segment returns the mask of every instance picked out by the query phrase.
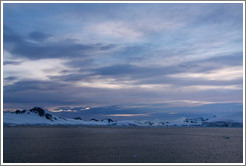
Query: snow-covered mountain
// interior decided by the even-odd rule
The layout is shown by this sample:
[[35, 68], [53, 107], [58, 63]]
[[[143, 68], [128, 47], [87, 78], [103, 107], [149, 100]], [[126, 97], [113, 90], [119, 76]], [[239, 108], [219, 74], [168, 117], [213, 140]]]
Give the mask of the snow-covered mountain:
[[17, 110], [14, 112], [3, 112], [3, 124], [6, 125], [76, 125], [99, 126], [131, 126], [156, 127], [179, 126], [189, 126], [212, 127], [242, 127], [243, 125], [242, 119], [242, 115], [234, 115], [217, 117], [215, 116], [211, 117], [207, 117], [189, 118], [183, 117], [173, 120], [165, 121], [161, 120], [143, 121], [123, 120], [119, 121], [115, 121], [108, 118], [100, 120], [96, 119], [92, 119], [89, 121], [82, 120], [81, 116], [73, 119], [63, 118], [52, 114], [45, 111], [42, 108], [36, 107], [29, 110], [25, 110], [21, 111]]

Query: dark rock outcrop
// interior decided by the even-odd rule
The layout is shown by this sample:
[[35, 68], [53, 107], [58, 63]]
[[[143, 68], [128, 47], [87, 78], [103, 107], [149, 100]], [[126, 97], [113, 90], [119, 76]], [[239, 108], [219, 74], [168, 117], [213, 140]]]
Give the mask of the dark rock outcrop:
[[35, 108], [30, 109], [30, 113], [31, 112], [39, 114], [39, 116], [45, 116], [45, 112], [42, 108], [38, 107], [33, 107]]
[[45, 113], [45, 114], [46, 119], [53, 121], [53, 116], [51, 114], [47, 113]]
[[31, 112], [35, 113], [42, 117], [44, 116], [46, 119], [53, 121], [54, 119], [54, 117], [50, 114], [45, 112], [42, 108], [38, 107], [33, 107], [35, 108], [30, 109], [30, 113]]
[[111, 119], [109, 118], [105, 118], [107, 119], [103, 119], [100, 121], [107, 121], [109, 123], [115, 122]]
[[22, 114], [26, 112], [26, 110], [20, 111], [21, 110], [16, 110], [15, 113], [18, 114]]
[[93, 118], [89, 121], [100, 121], [98, 120]]

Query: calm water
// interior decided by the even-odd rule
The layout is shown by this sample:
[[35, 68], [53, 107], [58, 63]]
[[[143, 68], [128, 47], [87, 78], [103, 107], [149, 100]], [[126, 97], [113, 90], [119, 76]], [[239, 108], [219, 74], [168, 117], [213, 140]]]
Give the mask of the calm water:
[[65, 163], [150, 163], [188, 163], [193, 162], [198, 163], [211, 162], [236, 163], [243, 162], [243, 128], [121, 128], [99, 127], [4, 127], [3, 144], [3, 161], [6, 163]]

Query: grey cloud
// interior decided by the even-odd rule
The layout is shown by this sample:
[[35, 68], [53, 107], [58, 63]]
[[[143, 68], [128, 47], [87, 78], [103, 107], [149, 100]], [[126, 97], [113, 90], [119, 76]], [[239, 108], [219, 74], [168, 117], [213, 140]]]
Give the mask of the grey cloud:
[[28, 80], [24, 81], [20, 81], [12, 85], [4, 86], [4, 89], [2, 89], [6, 92], [19, 92], [29, 90], [35, 91], [38, 90], [44, 91], [42, 90], [57, 90], [61, 89], [65, 87], [67, 87], [67, 85], [62, 83], [58, 83], [58, 82], [55, 83], [51, 81], [45, 81], [31, 80]]
[[4, 78], [4, 80], [11, 81], [18, 79], [16, 78], [18, 77], [11, 76], [9, 77]]
[[89, 80], [91, 75], [85, 74], [66, 74], [62, 76], [52, 76], [48, 78], [52, 78], [50, 79], [55, 80], [57, 81], [57, 80], [61, 81], [70, 82], [76, 81]]
[[52, 35], [37, 31], [35, 31], [29, 34], [29, 36], [30, 38], [35, 40], [38, 41], [42, 41], [47, 39], [52, 36]]
[[139, 67], [134, 65], [126, 64], [118, 64], [120, 65], [115, 65], [99, 68], [94, 70], [95, 74], [102, 75], [127, 75], [129, 76], [134, 75], [135, 78], [142, 77], [160, 76], [163, 75], [178, 72], [176, 71], [180, 71], [180, 69], [173, 67], [159, 67], [161, 66], [153, 67]]
[[[187, 93], [183, 93], [175, 89], [166, 91], [160, 90], [151, 91], [140, 88], [114, 89], [97, 88], [81, 87], [77, 87], [70, 83], [59, 82], [52, 80], [48, 81], [23, 81], [17, 82], [12, 85], [4, 86], [3, 91], [4, 96], [3, 99], [5, 104], [17, 104], [37, 106], [44, 105], [45, 107], [64, 106], [74, 106], [78, 105], [87, 106], [92, 106], [94, 107], [102, 105], [104, 106], [111, 105], [125, 105], [123, 106], [131, 105], [137, 103], [147, 104], [150, 105], [156, 103], [164, 103], [169, 100], [200, 100], [217, 101], [221, 99], [231, 101], [237, 101], [241, 99], [242, 94], [234, 91], [208, 91], [196, 92], [191, 89]], [[145, 105], [146, 108], [149, 107]]]
[[10, 85], [4, 86], [3, 91], [4, 97], [3, 99], [5, 104], [20, 104], [20, 103], [24, 105], [35, 105], [36, 103], [36, 106], [41, 104], [46, 106], [46, 107], [54, 105], [59, 105], [74, 104], [74, 99], [73, 95], [75, 95], [77, 89], [72, 89], [72, 87], [67, 84], [50, 81], [19, 81], [12, 85]]
[[[54, 110], [63, 110], [65, 111], [55, 113], [55, 114], [69, 118], [80, 117], [83, 119], [88, 120], [92, 118], [97, 118], [101, 119], [109, 117], [115, 120], [120, 120], [125, 118], [123, 117], [118, 117], [112, 116], [112, 117], [109, 115], [116, 114], [144, 114], [147, 116], [139, 117], [127, 117], [127, 119], [136, 119], [140, 120], [149, 119], [147, 120], [159, 118], [160, 119], [174, 119], [180, 117], [186, 117], [210, 115], [214, 115], [223, 112], [223, 113], [228, 112], [234, 112], [235, 110], [240, 111], [243, 109], [242, 104], [232, 103], [228, 103], [224, 104], [208, 104], [200, 106], [186, 107], [177, 107], [175, 106], [171, 107], [164, 104], [154, 105], [153, 106], [147, 105], [149, 106], [131, 108], [131, 107], [112, 106], [100, 107], [92, 107], [88, 110], [84, 110], [85, 107], [58, 107]], [[71, 110], [74, 112], [69, 112], [66, 110]], [[173, 114], [169, 114], [170, 112], [175, 113]]]
[[[85, 58], [96, 55], [96, 52], [100, 51], [107, 51], [115, 48], [118, 45], [112, 44], [101, 44], [103, 43], [95, 44], [85, 44], [77, 43], [76, 40], [70, 39], [66, 39], [62, 41], [56, 42], [40, 43], [38, 44], [27, 41], [28, 37], [22, 36], [15, 34], [12, 30], [8, 30], [11, 28], [7, 28], [7, 29], [4, 33], [4, 42], [12, 45], [12, 47], [5, 47], [6, 50], [16, 55], [27, 58], [32, 59], [56, 58], [72, 58], [70, 57], [77, 58]], [[42, 32], [36, 32], [29, 33], [29, 37], [33, 39], [41, 41], [46, 39], [46, 38], [50, 37], [50, 35]]]
[[[142, 80], [150, 79], [151, 80], [156, 80], [156, 78], [165, 78], [165, 74], [166, 75], [183, 71], [182, 68], [174, 67], [140, 67], [128, 64], [121, 64], [117, 65], [113, 65], [105, 67], [97, 68], [85, 68], [82, 64], [79, 70], [72, 73], [65, 73], [61, 76], [53, 76], [49, 78], [56, 80], [69, 82], [74, 81], [92, 81], [90, 80], [94, 78], [94, 76], [98, 76], [102, 78], [112, 78], [116, 80], [117, 81], [125, 81], [132, 80], [136, 81], [136, 84]], [[75, 65], [76, 67], [80, 67], [76, 64]], [[89, 73], [85, 74], [84, 73], [85, 71]]]
[[229, 54], [222, 56], [216, 57], [212, 57], [205, 60], [196, 61], [196, 63], [201, 64], [209, 62], [216, 63], [217, 65], [217, 67], [224, 66], [222, 65], [231, 66], [243, 65], [243, 52], [236, 52], [234, 53]]
[[112, 49], [118, 46], [115, 44], [108, 44], [110, 45], [105, 45], [104, 47], [103, 45], [99, 48], [102, 50], [107, 50]]
[[17, 65], [21, 63], [20, 61], [5, 61], [4, 60], [3, 65]]
[[[134, 80], [135, 82], [131, 84], [139, 85], [140, 84], [162, 84], [187, 85], [229, 85], [242, 84], [242, 80], [229, 80], [225, 81], [207, 80], [190, 79], [186, 79], [174, 78], [168, 76], [170, 75], [179, 73], [192, 72], [209, 72], [213, 70], [220, 69], [224, 67], [228, 67], [238, 65], [243, 62], [239, 60], [242, 58], [241, 54], [237, 54], [235, 55], [218, 57], [205, 60], [201, 61], [197, 61], [184, 63], [180, 65], [175, 65], [167, 67], [157, 66], [150, 67], [152, 66], [141, 67], [129, 64], [120, 64], [116, 65], [116, 64], [108, 66], [97, 68], [89, 66], [83, 65], [83, 62], [81, 65], [77, 64], [77, 61], [71, 61], [69, 65], [74, 66], [81, 69], [72, 73], [65, 74], [61, 76], [50, 77], [56, 80], [69, 82], [74, 81], [91, 81], [93, 78], [93, 76], [99, 76], [102, 78], [112, 78], [118, 81], [129, 81]], [[86, 70], [87, 74], [83, 74]], [[235, 58], [235, 61], [231, 60]]]
[[92, 45], [87, 45], [72, 43], [67, 44], [66, 42], [58, 43], [54, 43], [47, 45], [38, 45], [31, 43], [25, 42], [23, 42], [16, 45], [15, 49], [12, 50], [12, 53], [26, 57], [30, 59], [34, 59], [51, 58], [62, 58], [67, 57], [65, 58], [72, 57], [80, 57], [89, 56], [87, 52], [86, 51], [97, 49]]
[[113, 103], [117, 104], [121, 103], [125, 103], [132, 102], [139, 100], [145, 100], [150, 96], [154, 97], [159, 96], [152, 92], [147, 92], [137, 89], [113, 89], [97, 88], [81, 87], [77, 87], [72, 84], [68, 83], [64, 83], [53, 81], [19, 81], [12, 85], [8, 85], [3, 88], [4, 99], [4, 103], [38, 104], [40, 103], [45, 104], [48, 106], [61, 105], [65, 106], [66, 105], [76, 105], [80, 104], [87, 105], [94, 105], [95, 103], [98, 105], [109, 105]]
[[[149, 117], [150, 114], [149, 110], [155, 111], [159, 109], [154, 107], [150, 108], [151, 107], [139, 108], [125, 108], [118, 106], [110, 105], [112, 106], [98, 107], [92, 107], [88, 110], [84, 110], [85, 107], [58, 107], [54, 110], [63, 110], [65, 111], [55, 113], [58, 115], [70, 118], [79, 117], [83, 118], [81, 119], [89, 120], [92, 118], [104, 119], [105, 118], [111, 118], [114, 120], [118, 120], [123, 119], [125, 118], [112, 116], [110, 115], [115, 114], [133, 114], [131, 115], [138, 114], [144, 114]], [[127, 119], [136, 119], [136, 117], [127, 117]], [[141, 119], [141, 117], [137, 117], [137, 119]], [[72, 113], [68, 111], [72, 110]]]

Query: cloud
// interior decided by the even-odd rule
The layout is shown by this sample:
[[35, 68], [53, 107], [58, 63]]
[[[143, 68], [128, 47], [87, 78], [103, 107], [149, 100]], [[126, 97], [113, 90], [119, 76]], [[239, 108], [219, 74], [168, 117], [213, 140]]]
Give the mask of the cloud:
[[[204, 105], [196, 105], [187, 107], [179, 106], [165, 107], [164, 105], [160, 106], [148, 106], [137, 108], [122, 108], [118, 106], [97, 107], [93, 107], [90, 111], [79, 111], [80, 107], [76, 111], [75, 107], [70, 107], [64, 108], [64, 111], [55, 113], [58, 115], [71, 118], [78, 117], [82, 117], [82, 119], [89, 120], [92, 118], [104, 119], [105, 117], [109, 117], [115, 120], [131, 119], [132, 120], [146, 120], [163, 119], [161, 120], [168, 119], [174, 119], [180, 117], [194, 116], [197, 117], [197, 115], [201, 116], [211, 114], [209, 115], [214, 115], [220, 113], [230, 112], [234, 112], [235, 110], [240, 111], [243, 109], [242, 104], [234, 103], [212, 103]], [[66, 111], [69, 110], [70, 112]]]
[[97, 35], [101, 36], [103, 37], [120, 39], [126, 41], [126, 40], [129, 42], [133, 40], [133, 41], [141, 39], [143, 35], [141, 32], [134, 29], [128, 26], [128, 24], [121, 22], [117, 21], [119, 22], [104, 22], [93, 25], [92, 24], [86, 32], [91, 31]]
[[185, 79], [189, 78], [194, 79], [214, 80], [224, 81], [231, 80], [243, 79], [243, 67], [241, 66], [234, 66], [230, 67], [219, 69], [214, 70], [206, 72], [194, 73], [181, 73], [169, 75], [169, 77], [181, 78], [185, 78]]
[[172, 85], [168, 84], [139, 84], [135, 82], [137, 81], [131, 80], [120, 80], [111, 78], [95, 77], [91, 77], [91, 78], [87, 80], [79, 81], [74, 82], [74, 85], [78, 87], [86, 87], [102, 89], [102, 88], [109, 89], [116, 89], [114, 90], [121, 89], [141, 89], [145, 91], [150, 90], [157, 91], [161, 89], [166, 89], [172, 87]]
[[110, 115], [104, 115], [107, 116], [118, 117], [116, 116], [124, 117], [129, 117], [142, 116], [149, 116], [146, 114], [108, 114]]
[[17, 77], [12, 76], [4, 78], [5, 81], [13, 81], [17, 79]]
[[3, 65], [18, 65], [22, 62], [12, 61], [5, 61], [4, 60]]
[[54, 109], [51, 111], [56, 112], [75, 112], [86, 111], [90, 111], [90, 108], [88, 107], [58, 107]]
[[[242, 20], [243, 16], [242, 4], [194, 4], [187, 3], [175, 4], [170, 3], [150, 4], [93, 4], [5, 4], [3, 13], [4, 71], [4, 107], [11, 107], [44, 106], [54, 110], [59, 107], [67, 107], [63, 110], [82, 112], [89, 117], [93, 115], [114, 115], [147, 114], [159, 117], [161, 113], [166, 112], [165, 116], [172, 116], [168, 113], [196, 111], [190, 107], [207, 105], [211, 104], [242, 103], [243, 97], [243, 83], [242, 79], [243, 71], [243, 24]], [[91, 110], [83, 110], [89, 105]]]
[[216, 91], [221, 90], [241, 90], [243, 89], [241, 85], [190, 85], [192, 86], [188, 86], [181, 88], [181, 90], [196, 91], [201, 91], [216, 90]]
[[38, 41], [43, 41], [47, 39], [52, 36], [52, 35], [37, 31], [35, 31], [31, 33], [30, 32], [29, 37], [32, 39]]
[[[9, 85], [14, 83], [18, 81], [29, 80], [48, 80], [52, 76], [60, 76], [61, 74], [60, 72], [66, 69], [67, 69], [67, 67], [63, 65], [65, 61], [66, 60], [58, 59], [43, 59], [39, 60], [26, 60], [18, 63], [10, 64], [4, 66], [5, 71], [4, 74], [4, 86]], [[6, 79], [10, 77], [14, 77], [16, 79], [12, 80]]]
[[71, 57], [80, 58], [86, 58], [91, 55], [93, 55], [102, 50], [112, 49], [112, 45], [109, 46], [111, 47], [104, 46], [92, 45], [82, 44], [76, 43], [72, 41], [67, 40], [62, 42], [54, 43], [50, 43], [43, 45], [38, 45], [26, 42], [20, 43], [19, 42], [13, 50], [10, 51], [14, 54], [22, 56], [30, 59], [34, 59], [55, 58], [60, 58], [62, 57], [67, 58]]
[[[160, 87], [160, 85], [147, 85], [143, 86], [135, 85], [127, 85], [130, 87], [112, 88], [85, 86], [78, 86], [72, 82], [57, 82], [53, 80], [47, 80], [43, 81], [20, 81], [10, 85], [4, 86], [4, 103], [9, 105], [11, 104], [16, 105], [21, 104], [26, 107], [38, 106], [42, 106], [50, 108], [60, 106], [83, 106], [83, 110], [86, 106], [93, 107], [113, 105], [121, 105], [126, 107], [133, 105], [133, 111], [140, 109], [146, 108], [151, 105], [162, 103], [164, 108], [168, 108], [171, 106], [178, 106], [183, 107], [208, 104], [213, 103], [228, 103], [235, 102], [239, 103], [242, 102], [242, 91], [238, 87], [224, 86], [190, 86], [175, 86], [173, 85], [165, 87]], [[128, 114], [125, 110], [119, 114]], [[101, 114], [105, 113], [109, 109], [105, 109]], [[145, 111], [155, 111], [152, 109], [148, 109]], [[116, 112], [112, 112], [109, 114], [118, 114]], [[142, 107], [136, 107], [136, 105], [140, 105]], [[151, 86], [148, 88], [145, 86]]]
[[34, 43], [30, 41], [28, 37], [30, 37], [35, 40], [38, 41], [42, 41], [50, 37], [50, 35], [42, 32], [38, 32], [36, 31], [29, 34], [29, 36], [25, 36], [17, 35], [13, 30], [9, 30], [11, 28], [5, 28], [8, 29], [4, 31], [4, 35], [3, 39], [6, 44], [7, 42], [9, 46], [4, 47], [4, 50], [7, 51], [16, 56], [22, 57], [30, 59], [38, 59], [65, 58], [69, 58], [71, 57], [85, 59], [91, 56], [93, 56], [103, 53], [101, 52], [106, 52], [109, 50], [115, 49], [118, 46], [115, 44], [105, 44], [101, 43], [91, 44], [85, 44], [76, 42], [76, 40], [72, 39], [64, 39], [60, 41], [48, 41], [44, 43]]
[[96, 75], [113, 77], [122, 78], [126, 77], [127, 78], [138, 80], [141, 79], [157, 77], [163, 76], [168, 74], [175, 73], [178, 71], [180, 71], [185, 67], [179, 66], [166, 67], [158, 66], [139, 66], [132, 64], [114, 64], [116, 65], [112, 65], [98, 68], [92, 69], [92, 72]]

